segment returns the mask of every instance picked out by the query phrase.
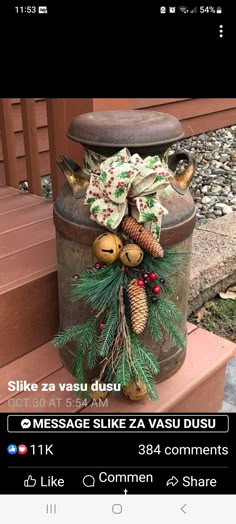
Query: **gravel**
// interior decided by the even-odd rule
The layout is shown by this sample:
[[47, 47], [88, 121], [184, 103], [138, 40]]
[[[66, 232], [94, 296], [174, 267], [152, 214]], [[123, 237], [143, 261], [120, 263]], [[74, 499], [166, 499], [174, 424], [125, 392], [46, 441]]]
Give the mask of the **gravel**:
[[[49, 174], [42, 177], [41, 178], [41, 185], [42, 195], [43, 197], [52, 199], [52, 192], [51, 175]], [[22, 181], [19, 185], [21, 190], [24, 192], [28, 192], [28, 182], [26, 181]]]
[[[191, 137], [175, 144], [169, 149], [168, 154], [181, 149], [189, 152], [195, 156], [197, 163], [196, 171], [190, 187], [190, 191], [196, 205], [197, 211], [197, 223], [202, 224], [236, 210], [236, 124], [227, 128], [223, 128]], [[180, 172], [184, 169], [184, 165], [181, 161], [178, 167]]]
[[[182, 150], [188, 151], [195, 156], [197, 163], [196, 171], [190, 187], [190, 191], [196, 205], [197, 211], [197, 223], [202, 224], [236, 210], [236, 125], [228, 127], [190, 137], [174, 144], [167, 152], [168, 155], [175, 151]], [[52, 198], [52, 193], [51, 176], [47, 175], [41, 178], [42, 186], [42, 195], [47, 198]], [[28, 183], [25, 181], [20, 184], [21, 191], [28, 191]], [[184, 169], [184, 165], [181, 161], [178, 166], [179, 173]]]

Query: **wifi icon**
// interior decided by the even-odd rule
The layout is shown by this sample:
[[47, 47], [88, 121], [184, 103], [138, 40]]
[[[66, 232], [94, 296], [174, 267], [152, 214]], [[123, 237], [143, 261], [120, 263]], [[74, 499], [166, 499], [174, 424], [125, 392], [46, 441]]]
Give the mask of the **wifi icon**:
[[188, 13], [188, 10], [186, 6], [181, 6], [180, 5], [179, 10], [184, 13]]

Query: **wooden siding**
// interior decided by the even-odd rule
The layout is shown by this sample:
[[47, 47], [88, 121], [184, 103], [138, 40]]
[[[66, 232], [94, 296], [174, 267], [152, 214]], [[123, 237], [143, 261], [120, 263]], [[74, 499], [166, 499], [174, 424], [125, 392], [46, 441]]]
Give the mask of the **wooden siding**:
[[236, 98], [197, 98], [167, 99], [143, 99], [129, 99], [130, 102], [129, 107], [133, 109], [141, 109], [153, 110], [171, 114], [181, 121], [186, 136], [190, 136], [222, 127], [232, 125], [236, 123]]
[[[42, 176], [50, 173], [50, 162], [49, 153], [48, 134], [47, 121], [46, 102], [45, 98], [35, 98], [35, 112], [39, 157], [39, 163], [40, 175]], [[12, 98], [11, 100], [12, 108], [11, 112], [14, 135], [14, 141], [16, 156], [15, 168], [17, 181], [21, 181], [26, 179], [26, 163], [22, 116], [22, 110], [20, 102], [20, 98]], [[5, 175], [3, 159], [3, 146], [1, 138], [0, 141], [0, 185], [5, 184]]]
[[[73, 106], [75, 115], [90, 110], [96, 111], [118, 109], [140, 109], [151, 110], [169, 113], [177, 117], [182, 123], [186, 137], [222, 127], [231, 125], [236, 123], [236, 98], [128, 98], [113, 99], [103, 98], [95, 98], [93, 99], [66, 99], [66, 104], [71, 106], [70, 109], [71, 119], [73, 116]], [[47, 111], [45, 98], [35, 98], [36, 114], [36, 121], [39, 157], [39, 167], [41, 176], [51, 172], [50, 164]], [[21, 105], [19, 97], [11, 99], [12, 106], [13, 128], [15, 140], [16, 162], [15, 168], [16, 172], [16, 177], [18, 181], [26, 179], [26, 163], [23, 130]], [[0, 185], [4, 184], [5, 178], [3, 160], [2, 143], [0, 139]], [[78, 145], [71, 143], [69, 148], [72, 152]]]

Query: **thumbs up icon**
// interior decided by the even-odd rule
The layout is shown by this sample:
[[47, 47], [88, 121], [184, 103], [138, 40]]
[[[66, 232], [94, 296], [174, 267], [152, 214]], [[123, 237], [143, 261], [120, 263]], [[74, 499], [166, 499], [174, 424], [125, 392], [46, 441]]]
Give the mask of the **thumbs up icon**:
[[31, 487], [35, 487], [36, 483], [36, 479], [34, 479], [30, 474], [27, 479], [24, 480], [24, 487], [31, 488]]

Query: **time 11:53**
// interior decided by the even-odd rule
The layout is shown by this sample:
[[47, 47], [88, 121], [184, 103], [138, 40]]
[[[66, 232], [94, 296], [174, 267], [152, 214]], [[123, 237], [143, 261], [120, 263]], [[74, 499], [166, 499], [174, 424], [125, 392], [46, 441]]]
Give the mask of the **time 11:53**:
[[17, 14], [24, 13], [32, 14], [37, 12], [37, 10], [36, 6], [15, 6], [15, 10]]

